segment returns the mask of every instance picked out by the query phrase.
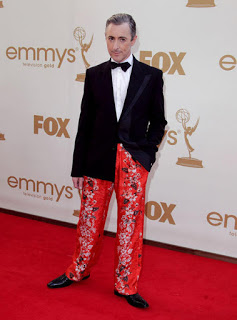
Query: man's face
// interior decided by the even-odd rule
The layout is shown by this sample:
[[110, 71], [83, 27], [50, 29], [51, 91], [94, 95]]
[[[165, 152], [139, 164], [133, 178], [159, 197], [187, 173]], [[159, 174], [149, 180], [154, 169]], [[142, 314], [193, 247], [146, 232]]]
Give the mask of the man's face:
[[120, 25], [115, 25], [111, 23], [106, 29], [105, 35], [106, 37], [107, 47], [109, 54], [115, 61], [119, 63], [124, 61], [125, 60], [130, 56], [131, 52], [131, 48], [135, 43], [137, 37], [136, 35], [132, 41], [131, 38], [131, 34], [130, 29], [128, 23], [124, 23]]

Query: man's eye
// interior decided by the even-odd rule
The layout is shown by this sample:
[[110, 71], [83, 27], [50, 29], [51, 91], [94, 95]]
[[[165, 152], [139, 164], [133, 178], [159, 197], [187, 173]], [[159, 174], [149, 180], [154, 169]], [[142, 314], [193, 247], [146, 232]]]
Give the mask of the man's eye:
[[113, 37], [109, 37], [109, 40], [112, 41], [115, 39]]
[[120, 40], [121, 42], [125, 42], [127, 40], [125, 38], [121, 38]]

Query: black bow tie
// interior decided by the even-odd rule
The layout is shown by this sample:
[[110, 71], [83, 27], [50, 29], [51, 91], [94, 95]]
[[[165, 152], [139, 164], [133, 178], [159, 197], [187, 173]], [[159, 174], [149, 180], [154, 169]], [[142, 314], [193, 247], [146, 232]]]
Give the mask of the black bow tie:
[[124, 72], [126, 72], [129, 67], [131, 66], [129, 62], [120, 63], [116, 63], [111, 61], [111, 69], [114, 69], [118, 67], [121, 67]]

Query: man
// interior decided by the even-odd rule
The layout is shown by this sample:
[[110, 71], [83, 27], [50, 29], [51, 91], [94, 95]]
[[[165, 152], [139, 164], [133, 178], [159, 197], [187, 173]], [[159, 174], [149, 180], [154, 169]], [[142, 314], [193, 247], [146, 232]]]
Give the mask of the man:
[[115, 256], [114, 285], [114, 293], [118, 296], [124, 297], [131, 305], [141, 308], [147, 308], [148, 304], [137, 292], [137, 285], [141, 269], [145, 196], [145, 188], [148, 174], [155, 160], [155, 154], [162, 139], [166, 122], [164, 115], [164, 106], [162, 89], [163, 85], [162, 74], [160, 70], [150, 67], [136, 60], [130, 52], [137, 39], [135, 22], [129, 14], [116, 14], [107, 20], [105, 34], [107, 47], [111, 60], [87, 70], [78, 129], [75, 145], [73, 160], [72, 174], [74, 186], [82, 190], [81, 208], [77, 231], [77, 241], [72, 264], [62, 276], [50, 282], [47, 287], [54, 288], [60, 288], [89, 277], [91, 269], [96, 260], [96, 254], [101, 243], [109, 202], [114, 188], [118, 205], [118, 215]]

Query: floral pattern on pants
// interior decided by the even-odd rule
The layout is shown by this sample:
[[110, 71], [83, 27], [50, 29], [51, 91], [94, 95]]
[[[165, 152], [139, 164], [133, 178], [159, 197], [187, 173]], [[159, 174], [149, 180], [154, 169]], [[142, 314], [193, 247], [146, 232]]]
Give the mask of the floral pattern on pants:
[[114, 279], [115, 290], [122, 294], [129, 295], [137, 292], [137, 286], [141, 269], [144, 218], [145, 196], [145, 188], [148, 174], [147, 170], [131, 157], [130, 153], [126, 151], [122, 145], [118, 143], [117, 152], [115, 178], [115, 183], [107, 181], [88, 177], [84, 177], [84, 181], [81, 207], [77, 231], [77, 239], [76, 248], [73, 257], [73, 264], [67, 269], [66, 274], [71, 280], [79, 281], [90, 273], [91, 268], [96, 261], [103, 235], [104, 226], [113, 189], [115, 189], [118, 207], [118, 215], [115, 252]]

